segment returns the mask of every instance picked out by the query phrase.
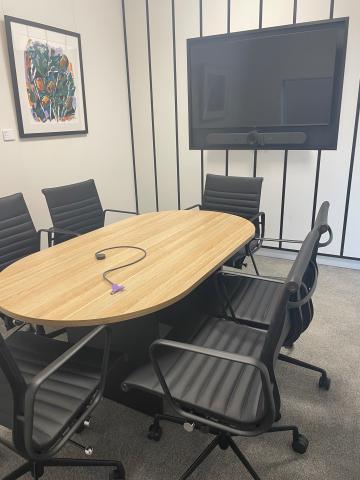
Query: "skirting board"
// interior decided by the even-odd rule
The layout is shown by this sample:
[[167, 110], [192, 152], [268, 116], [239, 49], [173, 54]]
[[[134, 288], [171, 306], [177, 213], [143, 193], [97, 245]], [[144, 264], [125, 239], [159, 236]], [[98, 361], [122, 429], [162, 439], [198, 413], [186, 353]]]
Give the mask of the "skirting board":
[[[317, 262], [320, 264], [337, 267], [353, 269], [360, 270], [360, 261], [347, 259], [343, 258], [331, 257], [319, 255], [317, 258]], [[256, 255], [276, 258], [294, 260], [296, 256], [295, 252], [284, 251], [273, 249], [262, 248]]]

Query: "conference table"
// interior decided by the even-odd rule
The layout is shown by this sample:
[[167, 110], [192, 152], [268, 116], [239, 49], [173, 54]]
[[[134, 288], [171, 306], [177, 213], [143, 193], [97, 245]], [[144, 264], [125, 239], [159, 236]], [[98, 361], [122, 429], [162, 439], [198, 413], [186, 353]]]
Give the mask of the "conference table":
[[[0, 311], [13, 318], [32, 324], [53, 328], [66, 327], [70, 341], [75, 341], [91, 326], [107, 324], [112, 328], [112, 343], [114, 351], [126, 352], [127, 360], [126, 368], [119, 362], [109, 382], [108, 397], [128, 404], [120, 390], [120, 379], [126, 376], [131, 369], [147, 360], [148, 345], [159, 336], [159, 312], [164, 319], [164, 312], [171, 311], [174, 318], [182, 303], [230, 258], [254, 237], [255, 229], [252, 223], [240, 217], [218, 212], [187, 210], [146, 213], [127, 218], [26, 257], [7, 267], [0, 275]], [[100, 250], [121, 245], [138, 246], [146, 251], [146, 257], [137, 263], [109, 274], [111, 281], [123, 285], [124, 289], [115, 294], [111, 294], [111, 286], [103, 278], [103, 271], [134, 261], [141, 256], [141, 252], [131, 249], [116, 249], [108, 251], [105, 260], [96, 260], [95, 253]], [[136, 400], [130, 398], [130, 403], [137, 404]]]

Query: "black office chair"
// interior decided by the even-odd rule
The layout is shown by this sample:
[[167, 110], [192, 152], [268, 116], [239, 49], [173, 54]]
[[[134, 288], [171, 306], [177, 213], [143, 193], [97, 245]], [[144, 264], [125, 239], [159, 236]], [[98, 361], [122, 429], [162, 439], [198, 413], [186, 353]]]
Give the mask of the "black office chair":
[[[0, 198], [0, 272], [12, 263], [24, 257], [40, 250], [40, 237], [41, 231], [36, 231], [35, 227], [26, 204], [22, 193], [17, 193], [12, 195]], [[4, 314], [0, 314], [7, 329], [14, 327], [14, 320]]]
[[[247, 274], [226, 267], [219, 274], [221, 279], [220, 286], [224, 295], [227, 299], [225, 303], [220, 302], [217, 313], [223, 316], [224, 308], [229, 318], [243, 324], [251, 326], [257, 329], [269, 329], [269, 324], [267, 313], [267, 309], [273, 298], [282, 287], [283, 280], [278, 278], [263, 277]], [[314, 293], [317, 283], [318, 273], [317, 259], [318, 249], [330, 244], [332, 240], [332, 232], [328, 222], [329, 202], [324, 202], [319, 209], [314, 225], [313, 230], [319, 233], [318, 239], [315, 243], [311, 256], [311, 261], [308, 266], [304, 280], [298, 293], [299, 297], [305, 292], [310, 291]], [[312, 300], [303, 304], [301, 301], [290, 310], [291, 328], [284, 342], [284, 347], [292, 347], [294, 343], [309, 326], [314, 316], [314, 310]], [[295, 365], [321, 373], [319, 387], [326, 390], [330, 389], [331, 380], [324, 369], [280, 353], [279, 359]], [[327, 233], [329, 237], [327, 241], [321, 243], [321, 237]], [[302, 244], [301, 241], [290, 241]], [[269, 239], [276, 241], [280, 239]]]
[[[241, 177], [207, 174], [202, 204], [199, 204], [186, 208], [190, 209], [198, 207], [202, 210], [215, 211], [227, 213], [240, 216], [249, 220], [255, 225], [256, 231], [256, 237], [260, 238], [265, 236], [265, 213], [260, 211], [260, 204], [261, 192], [263, 177]], [[262, 246], [262, 240], [252, 240], [235, 255], [228, 263], [228, 264], [238, 268], [242, 266], [246, 257], [250, 256], [255, 270], [258, 275], [259, 272], [254, 257], [254, 253]]]
[[[5, 445], [24, 458], [25, 464], [3, 478], [3, 480], [14, 480], [29, 472], [35, 480], [43, 475], [45, 467], [81, 466], [86, 467], [113, 467], [113, 471], [110, 475], [110, 479], [125, 479], [124, 467], [120, 461], [81, 459], [70, 459], [54, 458], [54, 456], [73, 435], [100, 401], [104, 388], [109, 359], [110, 341], [108, 329], [102, 326], [95, 328], [73, 346], [64, 342], [19, 331], [22, 326], [18, 326], [5, 337], [0, 336], [0, 424], [12, 431], [12, 443], [0, 440]], [[104, 351], [89, 348], [85, 346], [102, 332], [105, 336], [105, 344]], [[91, 448], [87, 448], [86, 453], [91, 455]]]
[[113, 212], [129, 214], [136, 214], [134, 212], [110, 209], [103, 210], [94, 180], [90, 179], [82, 182], [64, 186], [43, 189], [42, 192], [46, 199], [53, 225], [50, 229], [48, 240], [49, 246], [61, 243], [76, 236], [95, 230], [104, 226], [105, 216], [107, 212]]
[[[161, 436], [160, 420], [165, 420], [184, 425], [185, 430], [190, 431], [196, 429], [215, 435], [214, 439], [189, 468], [179, 479], [186, 480], [217, 445], [222, 449], [231, 448], [255, 480], [260, 480], [258, 475], [233, 440], [233, 436], [253, 436], [268, 432], [292, 431], [293, 437], [292, 448], [299, 453], [305, 453], [308, 446], [307, 438], [300, 434], [296, 426], [273, 426], [274, 421], [280, 419], [280, 398], [274, 371], [280, 349], [291, 328], [291, 317], [289, 313], [301, 301], [304, 306], [311, 301], [313, 290], [305, 291], [302, 287], [307, 278], [309, 266], [312, 262], [312, 254], [320, 235], [316, 229], [308, 234], [286, 279], [280, 286], [266, 310], [266, 318], [269, 324], [268, 331], [256, 329], [225, 319], [213, 317], [207, 318], [199, 329], [186, 343], [163, 339], [155, 341], [150, 348], [151, 363], [133, 372], [123, 383], [125, 391], [134, 388], [162, 396], [180, 417], [157, 415], [149, 431], [149, 438], [159, 440]], [[257, 299], [249, 298], [254, 309], [258, 308]]]

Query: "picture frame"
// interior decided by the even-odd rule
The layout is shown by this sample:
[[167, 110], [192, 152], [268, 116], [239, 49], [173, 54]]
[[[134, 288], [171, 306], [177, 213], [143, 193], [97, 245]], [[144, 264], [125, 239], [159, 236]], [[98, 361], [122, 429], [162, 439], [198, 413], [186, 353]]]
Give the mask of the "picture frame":
[[5, 16], [5, 26], [18, 127], [20, 138], [27, 138], [87, 134], [88, 128], [83, 66], [80, 34], [54, 27], [10, 16]]

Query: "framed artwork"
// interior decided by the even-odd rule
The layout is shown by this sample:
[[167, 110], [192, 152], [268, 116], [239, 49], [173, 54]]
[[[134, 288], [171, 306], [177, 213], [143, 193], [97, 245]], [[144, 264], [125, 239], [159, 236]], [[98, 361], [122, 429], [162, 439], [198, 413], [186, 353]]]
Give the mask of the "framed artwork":
[[8, 16], [5, 16], [5, 23], [18, 126], [20, 138], [79, 134], [87, 134], [88, 130], [80, 34]]

